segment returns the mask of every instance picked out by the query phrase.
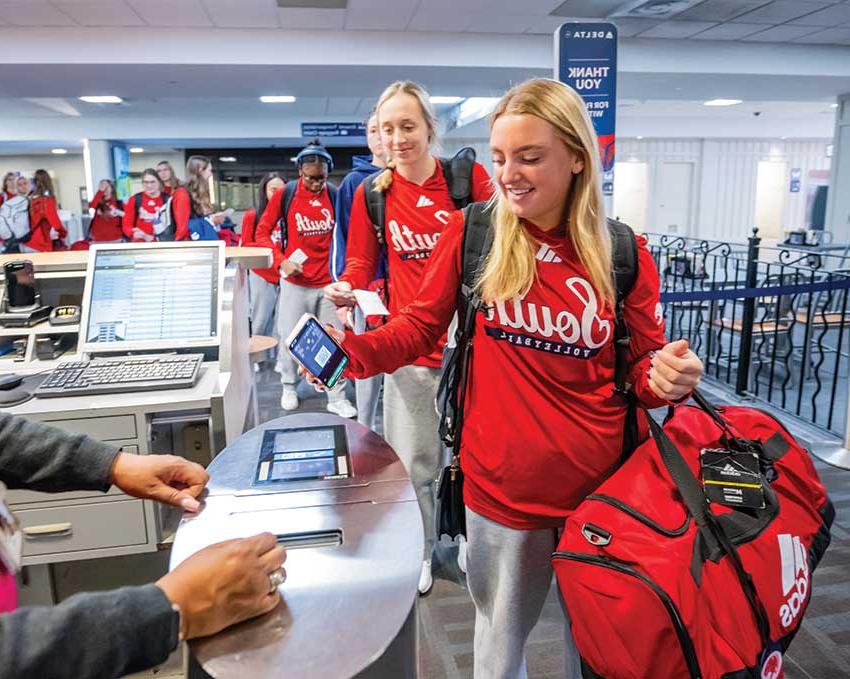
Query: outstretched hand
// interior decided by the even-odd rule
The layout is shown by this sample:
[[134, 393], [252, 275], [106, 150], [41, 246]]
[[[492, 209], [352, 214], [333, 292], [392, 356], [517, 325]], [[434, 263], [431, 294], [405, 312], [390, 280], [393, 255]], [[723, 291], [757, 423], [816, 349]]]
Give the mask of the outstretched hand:
[[[318, 391], [327, 391], [325, 385], [315, 376], [302, 366], [299, 366], [298, 373], [301, 376]], [[326, 331], [337, 344], [342, 345], [346, 337], [344, 332], [330, 325], [325, 325], [324, 328]], [[340, 379], [336, 384], [342, 384], [344, 380]]]
[[197, 512], [200, 506], [197, 498], [206, 486], [209, 476], [203, 467], [198, 464], [174, 455], [142, 455], [119, 452], [113, 463], [110, 481], [125, 493], [137, 498], [154, 500], [192, 512]]

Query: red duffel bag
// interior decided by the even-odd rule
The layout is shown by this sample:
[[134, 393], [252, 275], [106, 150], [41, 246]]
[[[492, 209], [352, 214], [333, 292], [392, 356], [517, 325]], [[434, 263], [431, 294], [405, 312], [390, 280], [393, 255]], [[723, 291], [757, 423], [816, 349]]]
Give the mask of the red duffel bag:
[[[834, 511], [808, 453], [774, 417], [753, 408], [733, 406], [715, 408], [695, 393], [696, 405], [678, 406], [663, 427], [650, 421], [651, 437], [569, 517], [552, 563], [571, 618], [574, 639], [581, 655], [583, 676], [593, 679], [781, 679], [783, 654], [799, 627], [811, 595], [811, 575], [829, 544]], [[731, 507], [737, 492], [752, 491], [754, 484], [723, 480], [723, 504], [708, 501], [705, 492], [712, 470], [701, 471], [701, 451], [708, 451], [706, 459], [731, 461], [731, 467], [720, 466], [720, 474], [735, 474], [748, 456], [764, 508]]]

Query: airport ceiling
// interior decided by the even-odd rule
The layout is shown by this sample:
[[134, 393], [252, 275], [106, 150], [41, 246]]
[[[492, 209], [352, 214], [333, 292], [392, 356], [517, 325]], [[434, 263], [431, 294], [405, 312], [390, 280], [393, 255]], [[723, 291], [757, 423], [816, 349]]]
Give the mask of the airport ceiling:
[[[382, 87], [399, 77], [418, 80], [435, 95], [494, 97], [526, 77], [552, 75], [553, 31], [566, 20], [604, 20], [616, 23], [620, 35], [618, 96], [625, 120], [656, 115], [693, 119], [751, 115], [758, 109], [792, 117], [800, 112], [787, 103], [800, 104], [808, 117], [834, 115], [829, 106], [841, 94], [850, 92], [850, 0], [345, 0], [0, 0], [0, 126], [10, 141], [43, 138], [39, 131], [50, 125], [57, 139], [98, 138], [98, 124], [109, 138], [127, 138], [139, 127], [139, 139], [152, 138], [154, 127], [175, 124], [175, 131], [158, 135], [160, 139], [270, 137], [277, 121], [286, 126], [278, 135], [292, 139], [298, 120], [357, 120], [365, 116]], [[734, 112], [707, 111], [700, 102], [716, 97], [745, 99], [745, 105]], [[126, 100], [118, 106], [85, 104], [77, 99], [83, 94], [115, 94]], [[289, 94], [298, 98], [294, 104], [264, 105], [257, 98], [264, 94]], [[257, 134], [243, 134], [226, 122], [240, 117], [257, 125]]]

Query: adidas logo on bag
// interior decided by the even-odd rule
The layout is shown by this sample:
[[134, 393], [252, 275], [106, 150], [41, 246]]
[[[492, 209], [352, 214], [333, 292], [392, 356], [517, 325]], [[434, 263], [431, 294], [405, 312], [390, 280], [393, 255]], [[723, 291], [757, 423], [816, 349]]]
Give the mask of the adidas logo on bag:
[[416, 205], [417, 209], [418, 208], [433, 206], [434, 202], [423, 195], [420, 195]]
[[742, 474], [734, 468], [730, 463], [727, 463], [721, 471], [722, 474], [728, 476], [733, 476], [738, 477]]
[[800, 614], [808, 597], [810, 581], [810, 574], [807, 552], [799, 537], [781, 533], [778, 537], [781, 561], [781, 571], [783, 595], [786, 599], [784, 604], [780, 607], [779, 612], [781, 623], [786, 628], [791, 626]]
[[536, 259], [542, 262], [553, 263], [561, 263], [562, 259], [546, 244], [542, 244], [536, 255]]

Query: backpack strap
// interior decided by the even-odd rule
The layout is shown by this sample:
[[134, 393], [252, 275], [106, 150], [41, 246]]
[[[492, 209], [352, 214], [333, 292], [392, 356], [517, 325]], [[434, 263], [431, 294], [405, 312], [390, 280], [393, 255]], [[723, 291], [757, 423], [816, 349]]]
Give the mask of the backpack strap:
[[638, 254], [636, 236], [629, 226], [613, 219], [608, 219], [607, 222], [612, 244], [612, 267], [616, 292], [615, 317], [615, 390], [622, 395], [628, 393], [627, 376], [629, 363], [630, 335], [624, 316], [625, 300], [633, 287], [638, 273], [637, 268]]
[[290, 180], [285, 186], [281, 196], [281, 250], [284, 252], [287, 246], [288, 234], [288, 227], [287, 223], [288, 213], [297, 188], [298, 180]]
[[386, 242], [385, 232], [386, 194], [382, 191], [376, 191], [374, 187], [376, 179], [385, 170], [380, 170], [364, 178], [363, 184], [367, 213], [372, 224], [380, 247], [383, 248]]
[[463, 209], [472, 202], [472, 174], [476, 159], [476, 151], [470, 147], [462, 147], [451, 159], [440, 158], [440, 162], [453, 202], [457, 209]]

